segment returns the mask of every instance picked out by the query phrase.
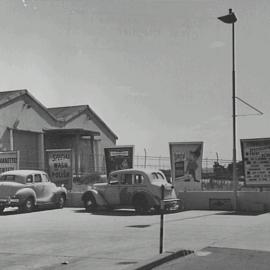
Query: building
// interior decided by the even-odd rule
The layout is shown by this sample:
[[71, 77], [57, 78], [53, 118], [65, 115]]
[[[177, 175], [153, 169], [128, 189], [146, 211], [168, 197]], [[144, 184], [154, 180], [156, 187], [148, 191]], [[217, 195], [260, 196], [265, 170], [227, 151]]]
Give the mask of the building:
[[4, 151], [15, 150], [19, 151], [19, 159], [20, 169], [46, 169], [46, 150], [51, 149], [72, 149], [72, 171], [73, 175], [83, 175], [94, 172], [104, 171], [105, 167], [104, 156], [104, 147], [111, 147], [115, 145], [118, 138], [106, 124], [98, 116], [88, 105], [73, 106], [67, 107], [48, 108], [43, 105], [26, 90], [17, 90], [13, 91], [0, 92], [0, 151]]

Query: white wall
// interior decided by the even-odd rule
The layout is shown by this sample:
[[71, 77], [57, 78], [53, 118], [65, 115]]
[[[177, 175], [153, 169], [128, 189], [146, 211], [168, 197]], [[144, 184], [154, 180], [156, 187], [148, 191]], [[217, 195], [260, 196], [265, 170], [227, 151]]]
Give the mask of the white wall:
[[[17, 129], [26, 130], [37, 132], [42, 132], [42, 129], [51, 127], [51, 125], [36, 111], [31, 107], [28, 108], [23, 100], [19, 100], [19, 101], [13, 103], [8, 106], [1, 108], [0, 113], [0, 123], [2, 130], [8, 127], [13, 128], [14, 123], [18, 122]], [[0, 132], [0, 136], [1, 138], [1, 134]]]

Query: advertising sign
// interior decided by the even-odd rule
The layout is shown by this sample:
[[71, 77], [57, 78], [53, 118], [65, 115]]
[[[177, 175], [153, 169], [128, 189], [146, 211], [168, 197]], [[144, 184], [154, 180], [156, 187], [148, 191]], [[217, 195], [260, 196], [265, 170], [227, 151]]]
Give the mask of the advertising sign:
[[133, 160], [134, 146], [115, 146], [117, 147], [105, 148], [104, 147], [105, 157], [107, 176], [111, 172], [117, 170], [127, 169], [133, 167]]
[[62, 184], [69, 190], [73, 189], [72, 188], [72, 150], [70, 149], [49, 149], [51, 150], [46, 150], [47, 158], [47, 170], [50, 177], [52, 181], [53, 182], [58, 186], [62, 185]]
[[241, 142], [242, 158], [244, 166], [244, 170], [246, 185], [253, 186], [265, 186], [270, 185], [270, 138], [258, 138], [254, 139], [244, 139], [240, 140]]
[[14, 170], [19, 169], [19, 152], [17, 151], [6, 151], [4, 152], [0, 152], [0, 173], [2, 173], [6, 171]]
[[201, 182], [202, 162], [203, 146], [203, 142], [177, 142], [173, 143], [169, 143], [170, 153], [171, 169], [172, 179], [174, 184], [177, 191], [190, 190], [201, 190]]

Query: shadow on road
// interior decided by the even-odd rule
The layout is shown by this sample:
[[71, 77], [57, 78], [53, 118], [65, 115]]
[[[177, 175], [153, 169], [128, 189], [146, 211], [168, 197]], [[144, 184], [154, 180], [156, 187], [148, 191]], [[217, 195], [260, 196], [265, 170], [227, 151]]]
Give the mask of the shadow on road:
[[18, 211], [20, 210], [16, 208], [12, 208], [5, 211], [1, 214], [0, 213], [0, 217], [3, 216], [20, 215], [29, 214], [37, 212], [50, 211], [54, 210], [58, 210], [60, 209], [52, 208], [37, 208], [35, 209], [31, 212], [24, 212]]
[[216, 213], [216, 215], [231, 215], [246, 216], [256, 216], [261, 215], [266, 213], [264, 212], [239, 212], [233, 211], [230, 211], [226, 212]]
[[115, 216], [134, 216], [136, 215], [134, 210], [116, 210], [100, 210], [96, 212], [90, 213], [85, 210], [86, 209], [81, 209], [79, 210], [75, 210], [72, 212], [77, 213], [82, 213], [94, 215], [98, 215]]
[[[95, 212], [91, 213], [88, 212], [84, 209], [73, 210], [74, 213], [82, 213], [94, 215], [98, 215], [113, 216], [150, 216], [159, 215], [161, 214], [154, 211], [154, 210], [144, 214], [139, 214], [134, 211], [136, 210], [130, 209], [121, 209], [103, 210], [99, 210]], [[173, 212], [169, 212], [163, 213], [167, 215], [173, 214], [178, 212], [172, 211]]]

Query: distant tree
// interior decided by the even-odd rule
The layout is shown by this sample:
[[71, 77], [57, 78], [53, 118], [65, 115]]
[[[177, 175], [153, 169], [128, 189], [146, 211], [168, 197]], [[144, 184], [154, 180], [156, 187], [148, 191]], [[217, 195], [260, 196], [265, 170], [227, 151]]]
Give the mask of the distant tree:
[[[236, 168], [237, 176], [238, 178], [243, 176], [244, 174], [244, 172], [243, 161], [240, 161], [236, 163]], [[232, 176], [233, 170], [233, 163], [232, 163], [228, 164], [228, 165], [227, 169], [230, 175]]]
[[214, 162], [213, 168], [214, 174], [214, 178], [217, 179], [228, 179], [229, 175], [228, 169], [224, 167], [225, 166], [219, 164], [219, 162]]

